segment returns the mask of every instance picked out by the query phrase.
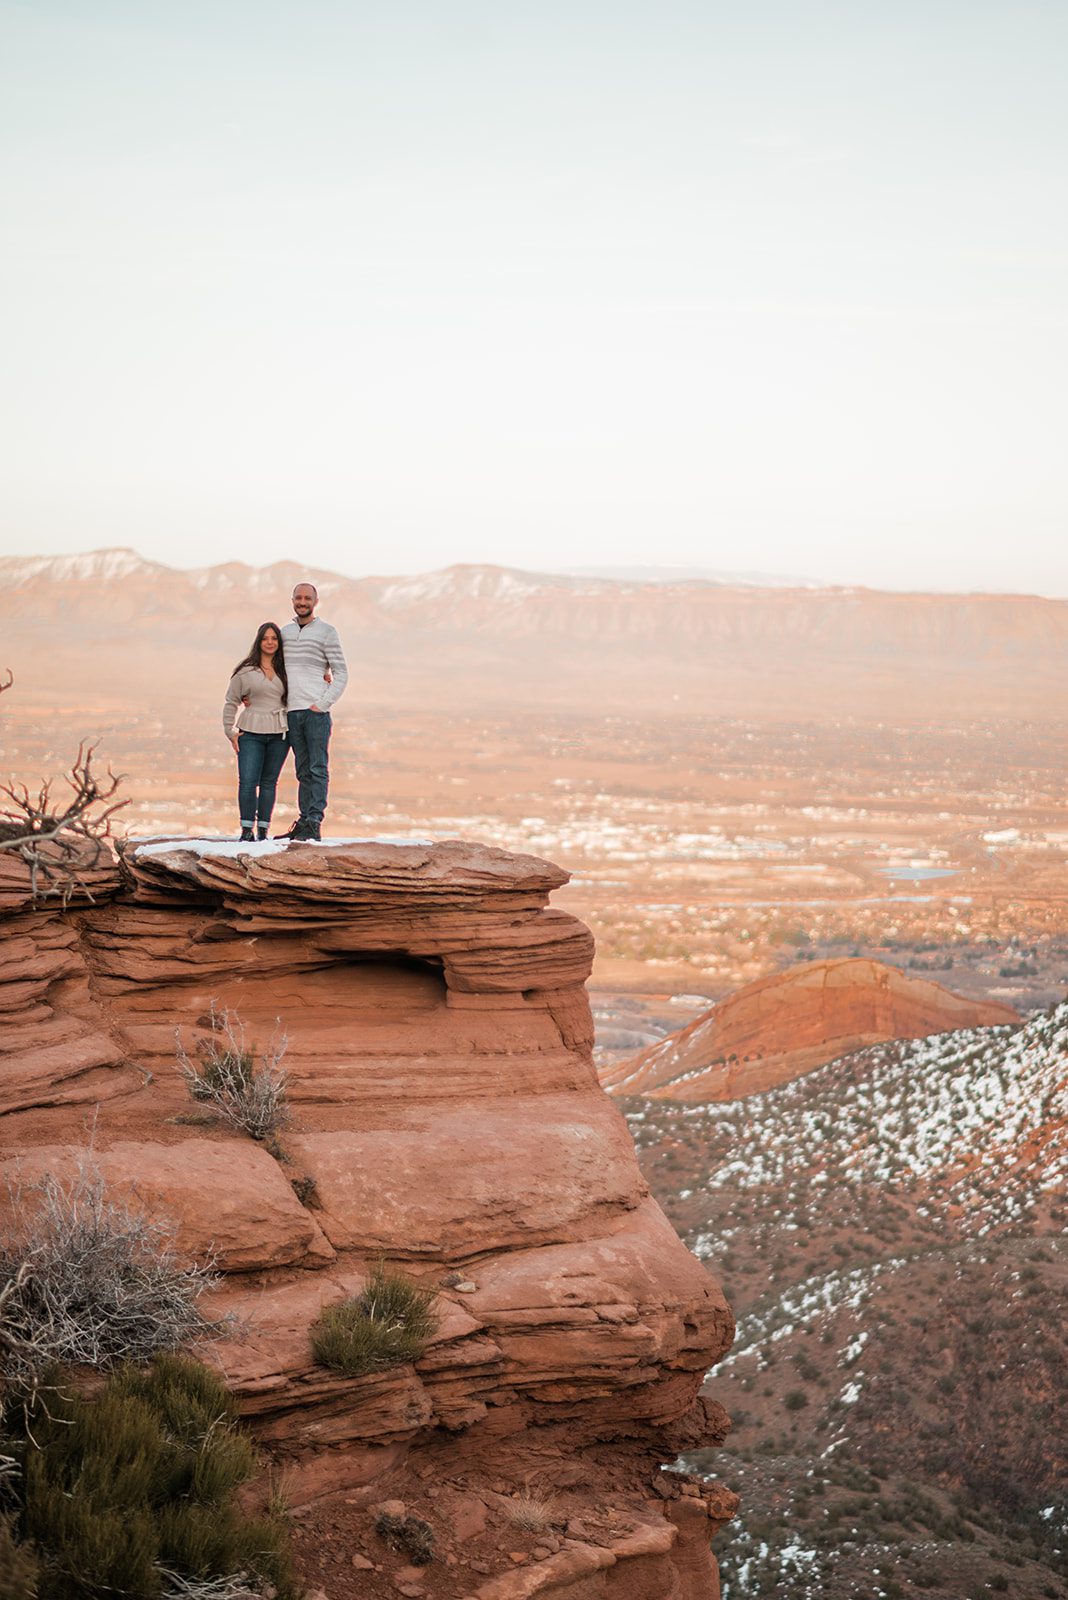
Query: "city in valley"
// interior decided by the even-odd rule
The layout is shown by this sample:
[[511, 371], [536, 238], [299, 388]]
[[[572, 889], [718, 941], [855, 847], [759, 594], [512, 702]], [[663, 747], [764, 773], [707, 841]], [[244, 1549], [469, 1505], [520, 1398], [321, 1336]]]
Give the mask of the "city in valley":
[[[598, 943], [592, 991], [602, 1051], [631, 1052], [753, 979], [817, 957], [865, 954], [925, 975], [966, 995], [1004, 1000], [1022, 1011], [1048, 1005], [1068, 987], [1068, 798], [1063, 785], [1063, 736], [1059, 728], [1003, 722], [954, 726], [832, 726], [680, 714], [649, 716], [557, 710], [527, 715], [368, 704], [355, 684], [337, 712], [327, 834], [336, 837], [465, 837], [548, 858], [574, 875], [555, 901], [590, 923]], [[43, 708], [19, 681], [3, 701], [6, 760], [23, 781], [61, 770], [86, 734], [99, 739], [100, 756], [125, 775], [119, 833], [235, 835], [235, 766], [211, 703], [180, 704], [174, 717], [124, 713], [113, 704]], [[295, 782], [291, 761], [282, 774], [275, 825], [281, 831], [294, 815]]]

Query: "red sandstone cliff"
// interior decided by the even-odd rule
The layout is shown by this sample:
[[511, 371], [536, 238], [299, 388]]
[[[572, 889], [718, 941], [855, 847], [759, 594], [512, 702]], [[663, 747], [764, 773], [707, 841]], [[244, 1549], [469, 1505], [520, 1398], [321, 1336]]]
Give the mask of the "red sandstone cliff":
[[[15, 864], [1, 857], [0, 1110], [8, 1180], [69, 1171], [89, 1144], [109, 1186], [177, 1224], [179, 1242], [195, 1257], [213, 1255], [224, 1276], [211, 1311], [237, 1314], [226, 1340], [207, 1346], [304, 1513], [303, 1558], [334, 1600], [391, 1593], [503, 1600], [539, 1595], [617, 1600], [708, 1600], [719, 1592], [707, 1537], [732, 1504], [657, 1471], [681, 1448], [722, 1438], [727, 1419], [698, 1393], [705, 1371], [729, 1348], [734, 1323], [716, 1283], [682, 1245], [648, 1193], [622, 1120], [598, 1087], [591, 1063], [592, 1025], [584, 988], [593, 950], [588, 929], [546, 902], [567, 875], [542, 861], [463, 843], [193, 850], [176, 841], [126, 850], [121, 875], [97, 863], [91, 904], [33, 910]], [[248, 1137], [198, 1117], [174, 1062], [175, 1029], [191, 1051], [206, 1036], [212, 1004], [236, 1009], [253, 1038], [286, 1028], [293, 1125], [285, 1134], [286, 1165]], [[325, 1305], [358, 1291], [372, 1262], [384, 1257], [441, 1288], [439, 1331], [417, 1362], [366, 1378], [347, 1377], [314, 1364], [308, 1330]], [[397, 1497], [436, 1529], [443, 1560], [397, 1579], [398, 1561], [373, 1542], [370, 1504]], [[510, 1497], [526, 1485], [568, 1511], [567, 1528], [533, 1550], [508, 1520]]]
[[677, 1032], [626, 1061], [615, 1063], [600, 1075], [609, 1092], [693, 1102], [732, 1100], [784, 1084], [840, 1056], [881, 1041], [916, 1038], [957, 1029], [1018, 1022], [1018, 1015], [1007, 1005], [964, 998], [932, 981], [907, 975], [896, 968], [865, 958], [813, 962], [752, 982]]

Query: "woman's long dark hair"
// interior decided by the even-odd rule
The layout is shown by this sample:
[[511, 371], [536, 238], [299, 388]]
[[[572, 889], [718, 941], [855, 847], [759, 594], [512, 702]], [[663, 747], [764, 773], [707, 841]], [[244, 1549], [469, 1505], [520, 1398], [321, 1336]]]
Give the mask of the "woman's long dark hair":
[[237, 665], [234, 670], [235, 675], [245, 667], [261, 668], [261, 643], [266, 632], [273, 629], [278, 639], [279, 647], [274, 657], [273, 665], [283, 685], [282, 702], [286, 704], [288, 696], [288, 682], [284, 654], [284, 644], [281, 630], [278, 625], [270, 621], [266, 621], [259, 626], [253, 643], [248, 653]]

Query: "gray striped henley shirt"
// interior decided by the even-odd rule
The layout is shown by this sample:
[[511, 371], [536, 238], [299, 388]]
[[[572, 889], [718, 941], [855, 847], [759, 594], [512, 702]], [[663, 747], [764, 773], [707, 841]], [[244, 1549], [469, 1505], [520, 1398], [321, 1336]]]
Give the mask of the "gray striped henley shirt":
[[[317, 617], [302, 626], [295, 618], [281, 629], [288, 685], [287, 707], [290, 712], [308, 709], [314, 704], [325, 712], [339, 699], [347, 684], [348, 671], [337, 630]], [[329, 684], [323, 682], [323, 674], [328, 666], [333, 672], [333, 682]]]

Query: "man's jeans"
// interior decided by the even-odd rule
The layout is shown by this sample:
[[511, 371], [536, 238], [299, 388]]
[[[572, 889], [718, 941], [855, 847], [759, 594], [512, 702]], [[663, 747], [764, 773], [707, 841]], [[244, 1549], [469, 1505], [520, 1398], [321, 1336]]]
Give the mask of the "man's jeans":
[[262, 828], [269, 823], [274, 805], [278, 778], [288, 753], [289, 743], [284, 734], [265, 734], [242, 731], [238, 742], [239, 812], [242, 826], [250, 827], [258, 821]]
[[321, 824], [326, 810], [328, 785], [328, 749], [332, 725], [330, 712], [317, 712], [307, 709], [288, 711], [289, 739], [293, 748], [298, 784], [299, 815], [302, 820]]

